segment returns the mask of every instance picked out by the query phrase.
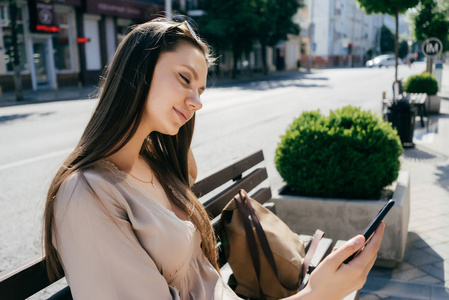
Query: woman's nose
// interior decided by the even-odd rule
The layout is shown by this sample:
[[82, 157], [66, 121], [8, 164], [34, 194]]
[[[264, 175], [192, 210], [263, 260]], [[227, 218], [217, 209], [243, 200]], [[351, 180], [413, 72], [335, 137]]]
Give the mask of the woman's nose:
[[189, 97], [187, 98], [186, 103], [189, 108], [191, 108], [196, 111], [202, 108], [202, 103], [200, 97], [197, 95], [193, 95], [195, 96]]

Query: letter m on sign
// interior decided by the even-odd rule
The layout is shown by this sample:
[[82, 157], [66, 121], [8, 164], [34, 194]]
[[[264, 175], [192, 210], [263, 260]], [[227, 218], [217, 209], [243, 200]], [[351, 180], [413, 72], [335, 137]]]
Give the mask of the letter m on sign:
[[426, 46], [426, 53], [431, 54], [429, 55], [434, 54], [439, 52], [439, 44], [435, 42], [436, 43], [428, 43]]
[[440, 40], [436, 38], [430, 38], [425, 41], [424, 42], [422, 46], [422, 51], [423, 53], [426, 57], [431, 58], [438, 56], [442, 51], [442, 44]]

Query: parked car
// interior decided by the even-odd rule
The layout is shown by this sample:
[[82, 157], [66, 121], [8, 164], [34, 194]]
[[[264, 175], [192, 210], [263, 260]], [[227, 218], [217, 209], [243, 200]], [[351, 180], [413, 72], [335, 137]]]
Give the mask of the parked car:
[[[365, 65], [367, 66], [365, 67], [379, 67], [379, 68], [384, 66], [386, 67], [391, 66], [395, 66], [395, 56], [393, 55], [388, 54], [386, 55], [381, 55], [376, 57], [371, 60], [368, 60]], [[402, 60], [399, 57], [398, 60], [398, 64], [403, 64]]]

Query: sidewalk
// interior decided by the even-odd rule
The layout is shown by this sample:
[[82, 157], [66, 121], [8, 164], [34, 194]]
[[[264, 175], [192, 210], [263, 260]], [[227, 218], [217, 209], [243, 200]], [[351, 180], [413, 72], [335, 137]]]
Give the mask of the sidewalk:
[[[57, 90], [39, 90], [35, 91], [31, 90], [25, 90], [23, 94], [23, 101], [17, 102], [15, 92], [13, 91], [4, 92], [0, 94], [0, 107], [16, 105], [21, 105], [47, 102], [73, 100], [88, 99], [96, 98], [98, 91], [98, 86], [76, 87], [61, 87]], [[302, 76], [306, 73], [296, 70], [291, 70], [285, 71], [270, 72], [267, 76], [260, 73], [251, 73], [239, 75], [237, 79], [227, 78], [214, 78], [213, 73], [209, 79], [208, 77], [207, 87], [219, 87], [223, 86], [241, 84], [251, 82], [274, 79], [291, 78], [292, 76]]]
[[57, 101], [74, 100], [96, 98], [97, 88], [92, 86], [88, 87], [62, 87], [57, 90], [39, 90], [35, 91], [31, 90], [25, 90], [23, 93], [23, 100], [18, 102], [16, 100], [16, 95], [14, 91], [3, 92], [0, 96], [0, 107], [6, 106], [19, 105], [47, 102]]
[[440, 114], [431, 116], [430, 121], [429, 132], [421, 128], [419, 122], [416, 122], [415, 137], [416, 148], [412, 149], [405, 149], [404, 154], [401, 158], [401, 169], [409, 171], [411, 178], [411, 211], [407, 247], [404, 260], [400, 266], [392, 270], [390, 269], [374, 268], [369, 275], [367, 283], [361, 291], [360, 300], [395, 299], [449, 299], [449, 236], [448, 232], [449, 224], [449, 65], [445, 63], [442, 76], [444, 84], [439, 95], [443, 97], [441, 105]]

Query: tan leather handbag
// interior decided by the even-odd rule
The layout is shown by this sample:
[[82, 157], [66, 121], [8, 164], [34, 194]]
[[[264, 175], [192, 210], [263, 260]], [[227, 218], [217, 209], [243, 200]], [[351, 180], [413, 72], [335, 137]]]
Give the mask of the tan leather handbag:
[[[300, 239], [299, 235], [293, 232], [289, 228], [281, 219], [255, 200], [249, 197], [244, 190], [240, 190], [238, 194], [223, 209], [221, 219], [221, 237], [224, 250], [227, 260], [231, 267], [237, 283], [234, 291], [239, 295], [252, 298], [263, 299], [277, 299], [293, 295], [299, 291], [303, 279], [303, 275], [307, 272], [310, 261], [313, 255], [309, 249], [305, 263], [305, 256], [304, 241]], [[315, 248], [324, 233], [320, 231], [320, 233], [315, 235], [310, 249]]]

